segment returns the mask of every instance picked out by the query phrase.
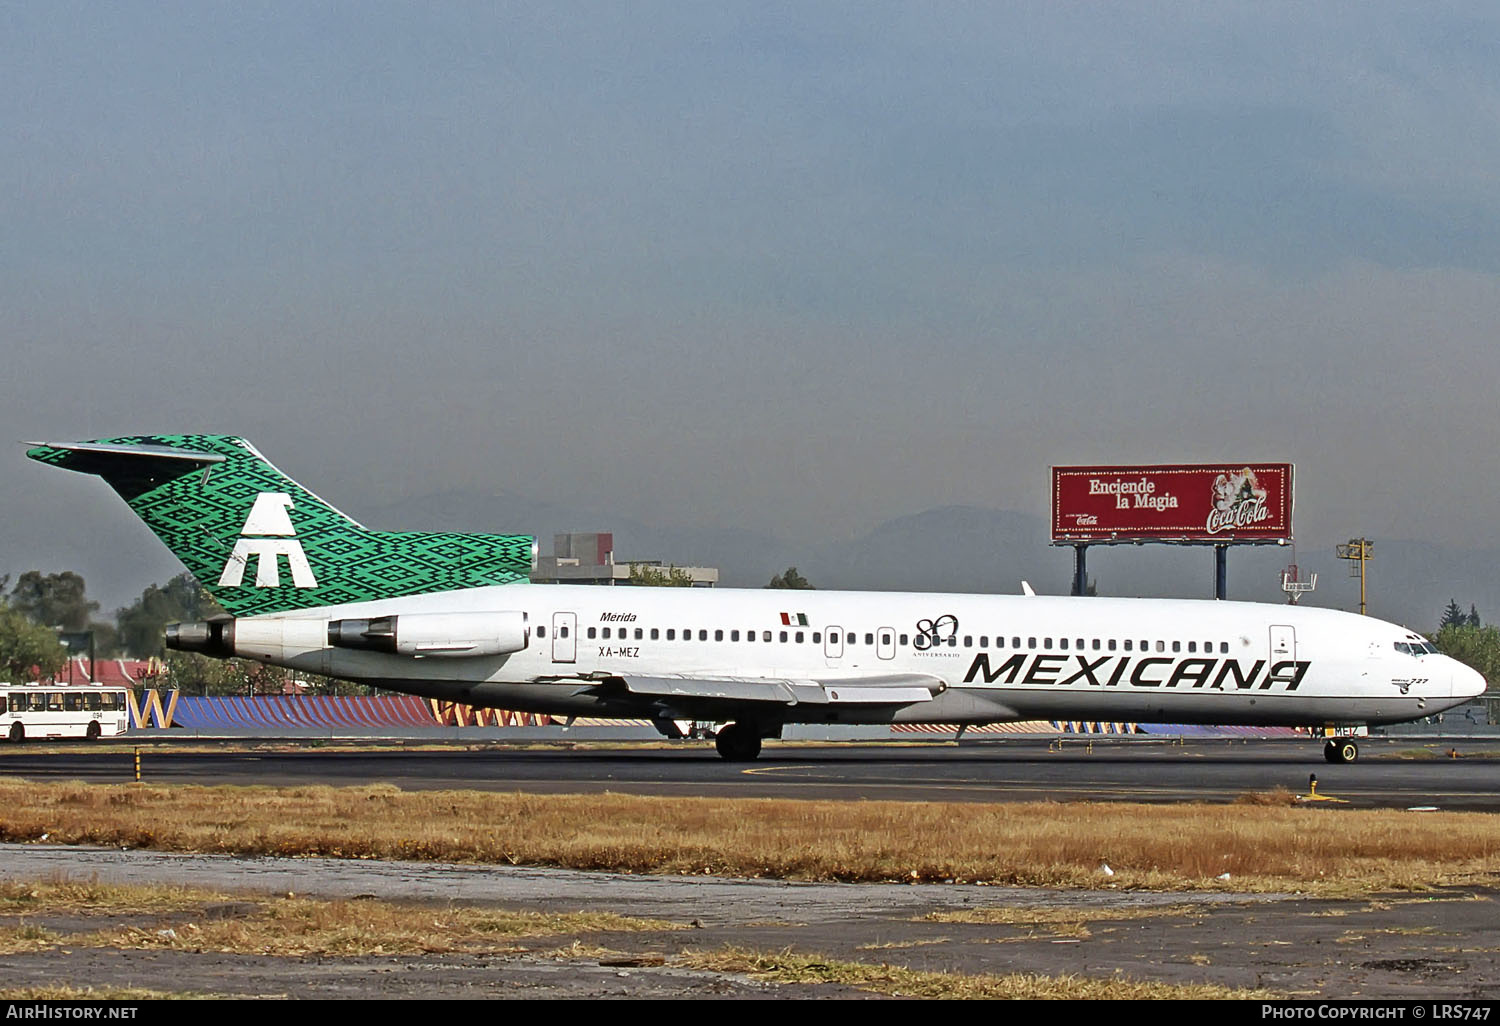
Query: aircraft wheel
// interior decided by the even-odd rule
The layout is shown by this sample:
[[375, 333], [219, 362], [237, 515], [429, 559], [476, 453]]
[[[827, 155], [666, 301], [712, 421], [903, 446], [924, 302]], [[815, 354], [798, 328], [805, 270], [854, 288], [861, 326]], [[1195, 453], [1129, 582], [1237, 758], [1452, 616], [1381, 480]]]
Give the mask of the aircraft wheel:
[[86, 738], [89, 740], [97, 740], [101, 735], [101, 729], [98, 721], [90, 721], [86, 729]]
[[727, 726], [719, 731], [715, 740], [716, 749], [719, 755], [727, 761], [752, 761], [759, 756], [761, 749], [761, 740], [757, 731], [749, 724], [735, 723]]
[[18, 722], [12, 725], [9, 732], [9, 740], [14, 743], [19, 743], [25, 741], [25, 733], [24, 726]]
[[1358, 746], [1354, 741], [1345, 739], [1343, 740], [1331, 740], [1325, 744], [1324, 753], [1325, 761], [1336, 764], [1354, 763], [1358, 757]]

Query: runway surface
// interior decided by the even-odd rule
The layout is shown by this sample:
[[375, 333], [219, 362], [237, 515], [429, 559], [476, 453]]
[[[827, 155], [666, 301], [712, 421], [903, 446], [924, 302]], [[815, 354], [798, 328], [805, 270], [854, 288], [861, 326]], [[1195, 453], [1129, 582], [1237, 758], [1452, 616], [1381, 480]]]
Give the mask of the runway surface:
[[[1333, 766], [1323, 761], [1321, 742], [1305, 740], [1194, 741], [1183, 744], [1159, 741], [1009, 739], [991, 742], [769, 744], [755, 763], [726, 763], [706, 744], [479, 744], [402, 746], [397, 743], [346, 745], [284, 741], [142, 745], [143, 779], [155, 783], [266, 785], [393, 783], [407, 790], [473, 789], [560, 793], [624, 792], [633, 794], [917, 801], [1067, 801], [1222, 802], [1277, 789], [1305, 795], [1315, 774], [1317, 795], [1345, 800], [1350, 806], [1494, 811], [1500, 808], [1500, 743], [1425, 737], [1363, 740], [1358, 763]], [[134, 746], [119, 741], [105, 745], [0, 746], [0, 775], [37, 779], [131, 780], [134, 776]]]

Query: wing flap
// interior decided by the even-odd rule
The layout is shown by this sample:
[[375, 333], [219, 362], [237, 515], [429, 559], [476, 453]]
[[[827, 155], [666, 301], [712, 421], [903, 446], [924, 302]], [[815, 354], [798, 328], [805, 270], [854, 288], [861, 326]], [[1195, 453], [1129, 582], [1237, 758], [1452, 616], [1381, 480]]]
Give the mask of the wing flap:
[[655, 697], [752, 703], [762, 702], [790, 706], [802, 704], [820, 705], [841, 704], [880, 705], [903, 705], [932, 700], [935, 692], [942, 690], [943, 683], [935, 677], [913, 674], [827, 680], [779, 678], [665, 676], [619, 675], [615, 677], [632, 694]]

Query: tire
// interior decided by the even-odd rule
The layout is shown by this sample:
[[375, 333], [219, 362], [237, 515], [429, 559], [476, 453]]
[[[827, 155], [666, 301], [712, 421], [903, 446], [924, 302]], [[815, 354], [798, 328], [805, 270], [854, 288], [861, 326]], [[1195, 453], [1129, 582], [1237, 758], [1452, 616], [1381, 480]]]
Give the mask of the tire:
[[751, 725], [736, 723], [727, 726], [718, 732], [715, 741], [716, 750], [721, 757], [727, 761], [753, 761], [759, 756], [761, 749], [761, 739], [758, 732]]
[[14, 743], [20, 743], [25, 741], [25, 733], [24, 726], [18, 722], [11, 726], [8, 737], [10, 741]]
[[98, 740], [101, 735], [101, 729], [98, 721], [90, 721], [86, 729], [85, 738], [91, 741]]
[[1354, 763], [1358, 757], [1358, 746], [1353, 740], [1344, 740], [1330, 740], [1325, 744], [1324, 753], [1325, 761], [1334, 764]]

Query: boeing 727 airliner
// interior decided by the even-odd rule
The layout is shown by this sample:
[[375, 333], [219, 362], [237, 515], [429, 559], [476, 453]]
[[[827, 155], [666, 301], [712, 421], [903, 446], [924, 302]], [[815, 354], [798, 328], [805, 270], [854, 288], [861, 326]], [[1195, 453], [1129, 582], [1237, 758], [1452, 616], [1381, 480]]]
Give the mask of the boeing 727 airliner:
[[[958, 725], [1037, 719], [1317, 726], [1384, 724], [1425, 717], [1482, 694], [1485, 679], [1402, 627], [1341, 611], [1239, 602], [939, 594], [613, 588], [530, 584], [536, 546], [530, 536], [372, 531], [363, 527], [281, 473], [242, 438], [177, 434], [36, 445], [27, 455], [43, 463], [103, 477], [230, 614], [222, 619], [168, 626], [169, 648], [244, 658], [428, 697], [555, 716], [649, 719], [670, 737], [682, 720], [718, 721], [717, 750], [727, 760], [750, 760], [789, 723], [852, 724], [937, 723]], [[1358, 750], [1347, 739], [1324, 747], [1329, 761], [1352, 761]]]

